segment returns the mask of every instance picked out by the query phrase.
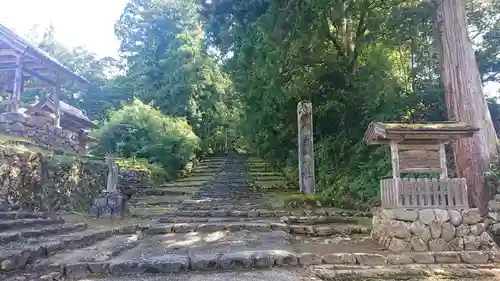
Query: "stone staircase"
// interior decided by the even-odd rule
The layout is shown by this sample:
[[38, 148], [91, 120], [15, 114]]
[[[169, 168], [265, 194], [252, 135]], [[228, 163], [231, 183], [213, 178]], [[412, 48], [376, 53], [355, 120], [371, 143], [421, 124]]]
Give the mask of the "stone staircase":
[[140, 173], [134, 173], [134, 171], [122, 171], [119, 176], [118, 185], [118, 189], [122, 191], [126, 195], [130, 198], [138, 194], [142, 194], [145, 190], [149, 190], [153, 188], [151, 182], [143, 177]]
[[[143, 195], [131, 199], [132, 210], [137, 218], [143, 218], [140, 224], [123, 227], [105, 228], [90, 227], [84, 224], [68, 224], [62, 219], [46, 214], [10, 212], [0, 213], [0, 280], [95, 280], [105, 277], [110, 281], [155, 280], [150, 274], [165, 274], [164, 280], [237, 280], [295, 280], [300, 281], [337, 280], [356, 280], [360, 277], [367, 280], [397, 280], [402, 276], [429, 278], [440, 274], [478, 280], [494, 280], [499, 272], [495, 263], [500, 261], [500, 253], [475, 251], [465, 252], [428, 252], [401, 254], [383, 251], [369, 240], [370, 225], [364, 224], [366, 213], [324, 208], [291, 210], [264, 202], [266, 194], [256, 192], [249, 184], [250, 179], [246, 157], [232, 153], [225, 157], [213, 157], [205, 160], [189, 177], [158, 188], [145, 188]], [[241, 269], [276, 269], [262, 273], [246, 273]], [[220, 270], [239, 273], [218, 273]], [[189, 275], [183, 275], [188, 271], [196, 271]]]
[[[55, 255], [64, 252], [69, 252], [92, 245], [98, 242], [122, 233], [135, 233], [135, 226], [112, 229], [91, 229], [85, 223], [70, 224], [66, 223], [64, 219], [51, 215], [42, 213], [0, 212], [0, 280], [6, 280], [6, 277], [21, 270], [31, 269]], [[37, 280], [46, 273], [51, 273], [50, 267], [40, 271], [36, 270], [27, 274], [24, 280]], [[63, 273], [59, 273], [51, 276], [59, 276]]]

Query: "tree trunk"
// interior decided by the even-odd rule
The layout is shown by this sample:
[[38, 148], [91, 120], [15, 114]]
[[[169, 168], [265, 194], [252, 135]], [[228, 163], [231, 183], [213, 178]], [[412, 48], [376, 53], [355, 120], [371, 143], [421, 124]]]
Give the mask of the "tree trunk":
[[475, 207], [484, 208], [486, 197], [484, 182], [484, 173], [488, 168], [489, 163], [497, 154], [497, 138], [485, 97], [483, 93], [481, 80], [472, 44], [468, 36], [466, 13], [464, 1], [460, 0], [436, 0], [437, 6], [437, 26], [441, 69], [449, 120], [465, 122], [480, 129], [473, 137], [459, 140], [454, 143], [457, 171], [459, 177], [463, 177], [467, 179], [469, 202]]

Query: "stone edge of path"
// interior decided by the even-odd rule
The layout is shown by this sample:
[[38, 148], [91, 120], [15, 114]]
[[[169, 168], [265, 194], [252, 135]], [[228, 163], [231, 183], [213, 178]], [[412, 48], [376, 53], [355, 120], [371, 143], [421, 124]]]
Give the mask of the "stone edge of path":
[[[232, 211], [234, 212], [226, 211], [229, 213], [234, 213], [241, 216], [256, 217], [297, 217], [334, 216], [338, 216], [356, 218], [370, 218], [374, 215], [370, 212], [358, 211], [351, 211], [331, 210], [327, 208], [321, 209], [306, 210], [290, 209], [282, 209], [266, 208], [262, 206], [259, 208], [255, 208], [254, 210], [244, 211]], [[216, 202], [202, 202], [202, 200], [188, 199], [179, 202], [185, 206], [196, 206], [201, 209], [193, 210], [182, 210], [183, 212], [199, 213], [210, 213], [211, 209], [202, 209], [204, 206], [211, 207], [213, 203], [224, 203], [224, 201]]]
[[311, 280], [367, 280], [373, 280], [372, 278], [376, 278], [375, 280], [403, 280], [416, 280], [412, 278], [428, 278], [432, 277], [445, 278], [446, 280], [458, 278], [466, 278], [470, 281], [470, 278], [482, 278], [479, 280], [492, 280], [483, 278], [488, 277], [493, 277], [493, 280], [500, 280], [495, 278], [500, 276], [500, 267], [491, 264], [479, 265], [450, 264], [444, 265], [422, 265], [418, 264], [416, 265], [362, 266], [341, 266], [327, 265], [311, 266], [308, 271], [313, 277]]
[[274, 267], [290, 267], [324, 265], [351, 267], [353, 269], [360, 269], [375, 268], [379, 266], [389, 267], [394, 266], [416, 265], [425, 268], [432, 265], [444, 265], [448, 266], [460, 264], [461, 268], [473, 268], [477, 267], [488, 268], [496, 268], [500, 256], [500, 252], [485, 252], [479, 251], [457, 252], [414, 253], [397, 255], [393, 254], [385, 256], [379, 254], [357, 253], [337, 253], [320, 256], [310, 253], [295, 254], [291, 252], [279, 250], [264, 251], [250, 251], [234, 252], [223, 254], [206, 254], [190, 256], [172, 254], [149, 259], [96, 262], [85, 262], [62, 265], [58, 267], [60, 273], [69, 278], [83, 278], [93, 275], [103, 276], [101, 275], [119, 276], [131, 274], [154, 273], [175, 273], [184, 272], [189, 270], [198, 271], [234, 270], [249, 269], [268, 269]]
[[276, 222], [277, 223], [255, 222], [223, 222], [221, 223], [216, 222], [212, 223], [171, 223], [152, 225], [142, 225], [144, 234], [149, 235], [157, 235], [171, 233], [179, 233], [198, 232], [203, 233], [219, 231], [235, 231], [248, 230], [261, 232], [280, 231], [287, 233], [301, 235], [324, 236], [329, 236], [335, 234], [341, 234], [345, 235], [356, 234], [369, 234], [371, 231], [371, 227], [358, 226], [354, 224], [350, 225], [349, 224], [345, 225], [339, 224], [337, 229], [335, 225], [292, 225]]

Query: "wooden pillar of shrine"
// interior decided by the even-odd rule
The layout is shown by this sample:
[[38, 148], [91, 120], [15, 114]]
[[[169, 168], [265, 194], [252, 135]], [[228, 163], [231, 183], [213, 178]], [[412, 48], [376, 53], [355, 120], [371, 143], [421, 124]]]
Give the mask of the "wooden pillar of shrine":
[[14, 80], [13, 85], [13, 90], [11, 94], [10, 92], [9, 98], [9, 102], [8, 111], [17, 113], [19, 109], [20, 100], [20, 96], [23, 88], [24, 79], [23, 81], [23, 67], [24, 55], [21, 55], [17, 56], [15, 72]]
[[59, 73], [57, 73], [56, 76], [56, 84], [54, 87], [54, 94], [53, 99], [55, 107], [54, 113], [55, 115], [54, 124], [56, 127], [60, 127], [60, 104], [61, 84], [61, 78]]

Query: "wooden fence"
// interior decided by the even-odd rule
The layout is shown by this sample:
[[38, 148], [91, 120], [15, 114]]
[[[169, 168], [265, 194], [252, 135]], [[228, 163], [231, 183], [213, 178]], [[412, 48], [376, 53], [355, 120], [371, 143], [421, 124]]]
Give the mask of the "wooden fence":
[[387, 179], [381, 180], [381, 196], [383, 208], [431, 208], [460, 209], [469, 208], [466, 180], [464, 178], [450, 179], [404, 179], [399, 178], [395, 179]]

